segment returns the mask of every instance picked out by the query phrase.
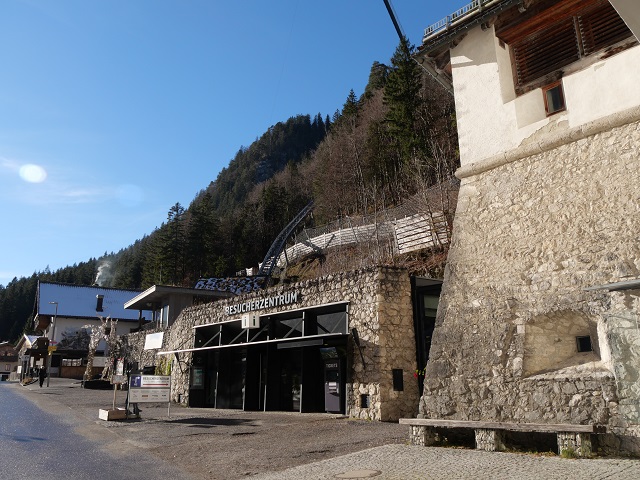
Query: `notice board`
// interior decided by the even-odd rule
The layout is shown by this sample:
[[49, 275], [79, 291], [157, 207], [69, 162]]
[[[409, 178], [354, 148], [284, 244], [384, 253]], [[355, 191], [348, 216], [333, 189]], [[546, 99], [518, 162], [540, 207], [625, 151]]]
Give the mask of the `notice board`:
[[132, 375], [130, 379], [129, 390], [129, 403], [166, 403], [170, 402], [170, 376], [148, 375]]

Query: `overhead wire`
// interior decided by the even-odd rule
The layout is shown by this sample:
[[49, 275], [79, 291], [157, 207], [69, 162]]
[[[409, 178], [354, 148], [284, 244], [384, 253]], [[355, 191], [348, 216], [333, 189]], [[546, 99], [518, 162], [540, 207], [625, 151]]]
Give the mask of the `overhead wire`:
[[[412, 56], [413, 60], [431, 77], [435, 80], [449, 93], [453, 96], [453, 88], [447, 81], [443, 80], [438, 72], [434, 68], [429, 65], [425, 65], [417, 60], [414, 56]], [[399, 22], [392, 6], [390, 0], [383, 0], [388, 13], [393, 23], [394, 27], [401, 42], [405, 42], [407, 39]]]

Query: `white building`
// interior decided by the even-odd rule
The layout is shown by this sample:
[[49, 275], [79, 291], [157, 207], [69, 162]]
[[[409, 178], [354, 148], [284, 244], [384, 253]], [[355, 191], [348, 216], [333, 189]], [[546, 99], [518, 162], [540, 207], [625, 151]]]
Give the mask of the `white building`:
[[[109, 318], [113, 321], [117, 321], [116, 328], [117, 335], [123, 335], [139, 329], [147, 322], [152, 320], [152, 311], [142, 311], [126, 310], [123, 305], [141, 292], [137, 291], [106, 288], [95, 286], [83, 286], [44, 282], [39, 282], [36, 295], [36, 315], [34, 319], [34, 329], [49, 339], [49, 346], [55, 347], [51, 361], [51, 375], [75, 378], [82, 378], [88, 350], [90, 331], [91, 327], [99, 327], [102, 319]], [[100, 356], [105, 353], [106, 343], [103, 339], [96, 348]], [[97, 367], [103, 366], [99, 360], [93, 364]]]

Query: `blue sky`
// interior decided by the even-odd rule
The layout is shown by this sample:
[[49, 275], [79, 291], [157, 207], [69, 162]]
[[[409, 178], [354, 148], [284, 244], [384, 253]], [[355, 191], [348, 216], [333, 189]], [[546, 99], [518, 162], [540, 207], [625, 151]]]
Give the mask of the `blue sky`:
[[[317, 2], [298, 0], [3, 0], [0, 4], [0, 201], [2, 217], [0, 240], [0, 285], [48, 267], [53, 270], [124, 248], [163, 223], [170, 207], [178, 201], [186, 208], [200, 190], [206, 187], [242, 146], [248, 146], [270, 126], [297, 114], [330, 115], [342, 106], [351, 88], [360, 96], [374, 60], [387, 64], [399, 41], [382, 0], [328, 0]], [[391, 2], [410, 42], [419, 45], [424, 28], [468, 2], [461, 0], [396, 0]]]

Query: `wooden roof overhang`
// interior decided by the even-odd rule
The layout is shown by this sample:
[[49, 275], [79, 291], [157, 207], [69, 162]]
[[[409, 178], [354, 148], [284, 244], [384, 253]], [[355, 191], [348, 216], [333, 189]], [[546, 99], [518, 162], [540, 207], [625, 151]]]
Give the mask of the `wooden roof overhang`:
[[124, 304], [124, 309], [143, 310], [147, 309], [156, 310], [162, 307], [162, 305], [170, 296], [175, 295], [186, 296], [194, 298], [206, 298], [210, 300], [223, 299], [237, 296], [229, 292], [225, 292], [210, 290], [170, 286], [154, 285]]

